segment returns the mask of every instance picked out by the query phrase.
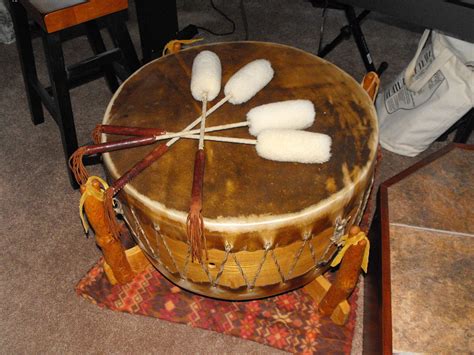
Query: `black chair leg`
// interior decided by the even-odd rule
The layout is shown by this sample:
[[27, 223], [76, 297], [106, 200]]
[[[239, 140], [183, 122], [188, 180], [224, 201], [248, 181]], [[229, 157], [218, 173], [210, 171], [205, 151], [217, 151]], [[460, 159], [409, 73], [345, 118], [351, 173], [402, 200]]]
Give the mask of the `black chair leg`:
[[[49, 74], [54, 101], [55, 112], [51, 113], [57, 123], [60, 131], [66, 163], [71, 155], [78, 147], [75, 127], [69, 91], [67, 74], [66, 72], [61, 42], [59, 33], [51, 33], [53, 34], [42, 33], [46, 60]], [[73, 187], [77, 188], [78, 186], [69, 168], [68, 167], [69, 178]]]
[[[90, 21], [85, 24], [87, 36], [92, 49], [95, 55], [106, 52], [106, 48], [104, 43], [98, 26], [95, 21]], [[108, 64], [101, 67], [108, 86], [112, 93], [113, 93], [117, 90], [119, 85], [112, 64]]]
[[120, 48], [122, 52], [124, 62], [129, 75], [136, 71], [140, 67], [140, 63], [137, 55], [132, 41], [129, 34], [125, 21], [121, 18], [120, 13], [114, 16], [110, 16], [105, 19], [107, 24], [108, 29], [116, 47]]
[[461, 143], [465, 144], [469, 138], [472, 133], [474, 126], [474, 109], [471, 109], [464, 117], [465, 121], [457, 130], [455, 136], [453, 140], [453, 142], [457, 143]]
[[11, 12], [15, 30], [17, 46], [26, 92], [28, 102], [32, 121], [35, 125], [40, 124], [44, 122], [44, 116], [41, 98], [34, 88], [31, 82], [37, 82], [37, 74], [34, 56], [27, 15], [25, 10], [21, 4], [17, 1], [10, 2]]

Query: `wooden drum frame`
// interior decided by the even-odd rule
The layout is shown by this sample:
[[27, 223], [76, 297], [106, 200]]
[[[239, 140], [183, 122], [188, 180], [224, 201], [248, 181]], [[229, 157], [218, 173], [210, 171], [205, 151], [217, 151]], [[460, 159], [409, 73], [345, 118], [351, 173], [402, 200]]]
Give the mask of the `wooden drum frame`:
[[[337, 241], [351, 226], [359, 223], [372, 182], [378, 142], [378, 132], [376, 114], [371, 99], [355, 80], [332, 64], [305, 51], [282, 45], [257, 42], [235, 42], [197, 46], [156, 60], [146, 65], [129, 78], [113, 96], [102, 123], [108, 124], [163, 128], [169, 131], [180, 131], [199, 116], [201, 104], [193, 99], [190, 90], [191, 67], [194, 58], [201, 50], [210, 50], [219, 55], [223, 68], [223, 87], [232, 74], [250, 61], [262, 58], [270, 61], [275, 72], [273, 80], [252, 99], [241, 105], [225, 104], [208, 118], [208, 126], [244, 121], [247, 112], [253, 107], [267, 103], [292, 99], [307, 99], [313, 102], [317, 111], [315, 123], [307, 130], [327, 134], [332, 138], [332, 156], [329, 162], [322, 164], [280, 163], [259, 158], [253, 146], [211, 142], [206, 142], [206, 165], [203, 212], [209, 259], [201, 263], [191, 260], [186, 231], [186, 220], [190, 198], [196, 141], [183, 139], [172, 147], [165, 155], [127, 185], [118, 196], [119, 209], [140, 246], [153, 264], [165, 277], [180, 287], [205, 296], [229, 300], [250, 300], [275, 295], [303, 286], [325, 271], [337, 250]], [[154, 147], [141, 147], [104, 154], [105, 167], [111, 179], [116, 179]], [[233, 137], [250, 138], [246, 127], [217, 133]], [[113, 136], [102, 135], [102, 141], [115, 140]], [[224, 96], [222, 91], [210, 106]]]

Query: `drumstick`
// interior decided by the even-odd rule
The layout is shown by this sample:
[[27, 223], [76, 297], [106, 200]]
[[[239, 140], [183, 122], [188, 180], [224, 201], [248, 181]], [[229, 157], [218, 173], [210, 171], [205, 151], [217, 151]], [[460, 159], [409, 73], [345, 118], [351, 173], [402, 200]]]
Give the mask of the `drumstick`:
[[[243, 103], [249, 100], [259, 92], [264, 87], [273, 79], [274, 72], [269, 61], [262, 59], [258, 59], [247, 64], [236, 72], [232, 76], [227, 83], [224, 90], [226, 96], [218, 102], [218, 103], [208, 110], [207, 115], [209, 115], [228, 101], [234, 105]], [[189, 131], [201, 122], [201, 116], [185, 128], [183, 131]], [[179, 140], [179, 136], [169, 141], [166, 145], [170, 146]]]
[[159, 144], [139, 162], [138, 162], [127, 171], [119, 178], [112, 183], [106, 191], [104, 200], [105, 216], [105, 223], [107, 223], [114, 238], [120, 239], [121, 230], [120, 225], [115, 215], [113, 200], [113, 197], [130, 181], [164, 154], [165, 154], [169, 147], [165, 144]]
[[[163, 130], [155, 128], [146, 128], [109, 125], [97, 125], [94, 131], [93, 136], [96, 144], [81, 146], [70, 156], [68, 164], [77, 182], [80, 186], [86, 183], [89, 177], [89, 174], [83, 163], [83, 157], [86, 156], [105, 153], [125, 149], [148, 145], [152, 144], [160, 140], [166, 140], [186, 135], [200, 133], [200, 129], [180, 132], [171, 132], [167, 133]], [[100, 139], [102, 133], [110, 134], [131, 135], [136, 137], [110, 142], [97, 143]], [[205, 128], [205, 132], [211, 132], [247, 126], [249, 122], [245, 121], [236, 123]]]
[[[256, 139], [246, 139], [229, 137], [213, 136], [204, 136], [204, 140], [240, 144], [255, 145], [257, 153], [260, 157], [270, 160], [285, 162], [314, 163], [322, 163], [326, 162], [330, 159], [331, 155], [330, 149], [332, 140], [329, 136], [324, 134], [304, 131], [292, 130], [266, 130], [260, 134]], [[193, 139], [200, 139], [197, 135], [182, 136], [182, 138]]]
[[208, 258], [206, 240], [204, 232], [204, 226], [202, 214], [203, 198], [203, 185], [205, 165], [204, 138], [206, 108], [207, 103], [206, 96], [204, 94], [202, 106], [203, 118], [201, 122], [201, 126], [200, 133], [198, 137], [199, 141], [198, 149], [195, 156], [191, 199], [189, 210], [186, 223], [188, 240], [190, 244], [191, 256], [192, 260], [196, 259], [200, 262], [202, 259], [202, 245], [204, 242], [204, 248], [206, 255], [206, 259]]
[[[310, 127], [314, 122], [316, 113], [312, 102], [308, 100], [288, 100], [286, 101], [276, 102], [258, 106], [251, 109], [247, 114], [247, 121], [209, 127], [205, 127], [205, 133], [249, 126], [249, 133], [256, 136], [265, 129], [304, 129]], [[99, 134], [103, 133], [112, 134], [121, 134], [141, 136], [147, 136], [152, 135], [156, 136], [156, 140], [165, 140], [191, 134], [200, 133], [200, 129], [177, 132], [167, 132], [160, 129], [107, 125], [97, 125], [94, 131]]]
[[[274, 73], [270, 63], [265, 60], [261, 59], [249, 63], [238, 71], [231, 77], [226, 85], [226, 96], [207, 110], [206, 117], [213, 113], [228, 101], [234, 104], [244, 103], [251, 98], [269, 82], [272, 78]], [[93, 137], [96, 143], [100, 142], [100, 134], [128, 135], [135, 136], [147, 136], [152, 135], [157, 136], [163, 134], [161, 129], [138, 127], [133, 127], [114, 125], [108, 125], [98, 124], [94, 130]], [[243, 127], [250, 125], [250, 120], [237, 123], [213, 127], [209, 129], [206, 128], [206, 132], [211, 132], [215, 130], [219, 130]], [[201, 115], [180, 132], [184, 132], [189, 131], [196, 126], [201, 123]], [[168, 146], [172, 146], [180, 137], [175, 135], [175, 139], [168, 142]], [[253, 78], [253, 82], [248, 82], [248, 77]], [[260, 75], [254, 75], [257, 71]], [[305, 100], [293, 100], [296, 101], [307, 101]], [[245, 86], [252, 86], [250, 89]], [[257, 81], [255, 77], [259, 78]]]
[[221, 64], [219, 58], [215, 53], [208, 51], [203, 51], [198, 54], [193, 62], [191, 84], [191, 91], [194, 98], [199, 101], [202, 101], [202, 113], [200, 129], [198, 149], [195, 156], [192, 188], [190, 205], [187, 220], [187, 236], [190, 247], [192, 260], [202, 261], [202, 253], [203, 245], [206, 255], [206, 259], [208, 258], [206, 241], [202, 214], [203, 198], [203, 185], [205, 165], [204, 138], [206, 120], [207, 100], [211, 101], [218, 95], [221, 85]]
[[[233, 75], [227, 83], [225, 92], [226, 96], [213, 106], [207, 110], [206, 117], [214, 112], [228, 101], [234, 104], [242, 103], [250, 99], [272, 79], [274, 73], [270, 63], [266, 60], [261, 59], [249, 63]], [[132, 179], [160, 157], [175, 143], [181, 138], [177, 137], [172, 139], [165, 144], [161, 144], [156, 147], [141, 161], [137, 163], [110, 186], [106, 193], [104, 202], [106, 211], [106, 219], [115, 238], [120, 238], [120, 227], [117, 222], [113, 208], [113, 197], [117, 193]], [[189, 131], [201, 122], [201, 116], [186, 127], [183, 131]]]
[[96, 144], [100, 143], [102, 133], [115, 135], [138, 136], [157, 136], [166, 133], [166, 131], [161, 129], [156, 128], [140, 127], [135, 127], [116, 125], [111, 125], [97, 124], [92, 133], [93, 140]]
[[[83, 164], [83, 156], [97, 154], [122, 149], [151, 144], [157, 141], [181, 136], [183, 134], [177, 134], [165, 135], [166, 131], [157, 128], [135, 127], [112, 125], [108, 125], [98, 124], [95, 128], [92, 135], [96, 145], [80, 147], [69, 159], [69, 166], [73, 172], [77, 182], [81, 185], [86, 182], [89, 175]], [[99, 143], [101, 133], [119, 135], [126, 135], [142, 137], [146, 137], [146, 139], [139, 138], [135, 139], [133, 138], [112, 142]], [[246, 126], [247, 122], [237, 123], [212, 127], [206, 130], [206, 132], [212, 132], [218, 130], [222, 130]], [[206, 112], [206, 117], [213, 113], [227, 101], [229, 97], [225, 97]], [[201, 122], [201, 116], [186, 127], [183, 131], [189, 130]], [[165, 146], [169, 147], [176, 142], [179, 138], [173, 140], [168, 142]], [[191, 132], [198, 133], [199, 129]]]
[[[179, 132], [167, 132], [161, 129], [155, 128], [131, 127], [127, 126], [105, 125], [98, 124], [93, 132], [93, 138], [96, 144], [81, 146], [70, 156], [68, 164], [78, 184], [83, 185], [90, 176], [83, 163], [83, 157], [91, 155], [100, 154], [113, 151], [142, 146], [149, 145], [161, 140], [166, 140], [171, 138], [180, 137], [186, 134], [195, 134], [200, 132], [200, 130], [195, 130]], [[109, 134], [126, 135], [134, 136], [136, 137], [110, 142], [99, 143], [101, 133]], [[211, 132], [247, 126], [248, 121], [206, 128], [204, 132]]]
[[[89, 175], [83, 163], [83, 157], [86, 155], [92, 155], [124, 149], [131, 148], [152, 144], [157, 141], [155, 136], [145, 136], [141, 137], [135, 137], [112, 142], [108, 142], [90, 145], [81, 146], [70, 156], [68, 164], [78, 184], [81, 186], [87, 182]], [[158, 130], [154, 129], [157, 133]]]

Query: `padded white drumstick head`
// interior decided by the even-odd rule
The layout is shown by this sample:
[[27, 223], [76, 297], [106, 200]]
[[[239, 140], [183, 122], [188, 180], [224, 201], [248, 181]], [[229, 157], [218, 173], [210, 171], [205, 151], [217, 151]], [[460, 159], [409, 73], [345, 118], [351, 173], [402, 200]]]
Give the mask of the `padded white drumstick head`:
[[222, 69], [219, 57], [213, 52], [205, 50], [199, 53], [194, 59], [192, 68], [191, 87], [191, 92], [194, 98], [199, 101], [203, 101], [205, 95], [207, 95], [207, 100], [211, 101], [217, 97], [221, 88], [221, 77]]
[[316, 113], [312, 102], [308, 100], [290, 100], [286, 101], [276, 102], [255, 107], [247, 113], [247, 120], [249, 123], [249, 133], [256, 136], [266, 129], [304, 129], [310, 127], [314, 122]]
[[227, 96], [231, 95], [229, 102], [233, 104], [240, 104], [249, 100], [259, 91], [268, 84], [273, 77], [274, 72], [269, 61], [264, 59], [258, 59], [247, 64], [235, 73], [229, 80], [225, 86], [224, 91], [225, 95]]
[[332, 140], [328, 135], [304, 131], [290, 130], [264, 130], [258, 137], [256, 146], [257, 154], [263, 158], [276, 161], [287, 162], [312, 163], [322, 163], [326, 162], [330, 159], [331, 155], [330, 149]]

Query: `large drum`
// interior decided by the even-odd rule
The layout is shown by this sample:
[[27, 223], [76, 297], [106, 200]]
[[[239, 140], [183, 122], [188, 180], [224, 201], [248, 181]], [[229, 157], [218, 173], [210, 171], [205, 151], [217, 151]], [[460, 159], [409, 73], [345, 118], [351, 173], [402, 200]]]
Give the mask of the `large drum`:
[[[252, 107], [272, 102], [293, 99], [307, 99], [313, 102], [317, 111], [315, 124], [307, 130], [328, 134], [332, 139], [332, 158], [325, 164], [281, 163], [260, 158], [252, 146], [207, 141], [203, 213], [209, 258], [201, 263], [191, 260], [186, 231], [186, 221], [192, 187], [193, 167], [197, 141], [182, 139], [159, 160], [128, 184], [118, 197], [124, 218], [139, 244], [155, 267], [166, 277], [180, 287], [206, 296], [231, 300], [246, 300], [274, 295], [300, 287], [324, 272], [337, 249], [336, 242], [352, 224], [358, 223], [372, 180], [378, 140], [376, 114], [370, 98], [354, 79], [330, 63], [301, 50], [281, 45], [253, 42], [237, 42], [208, 45], [191, 48], [153, 61], [139, 70], [123, 84], [111, 101], [104, 118], [105, 124], [164, 128], [168, 131], [180, 131], [200, 115], [201, 103], [194, 100], [190, 91], [191, 70], [194, 57], [202, 50], [212, 50], [220, 56], [223, 69], [223, 86], [233, 73], [250, 61], [262, 58], [270, 60], [275, 72], [273, 80], [252, 99], [240, 106], [227, 103], [208, 118], [207, 126], [243, 121]], [[149, 146], [105, 154], [104, 160], [110, 179], [116, 179], [153, 148]], [[252, 138], [245, 127], [218, 133], [226, 136]], [[222, 92], [214, 102], [224, 97]], [[109, 136], [102, 139], [117, 139]]]

